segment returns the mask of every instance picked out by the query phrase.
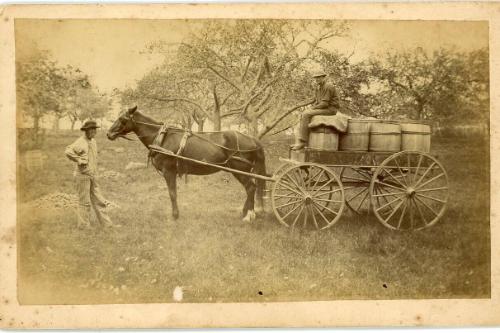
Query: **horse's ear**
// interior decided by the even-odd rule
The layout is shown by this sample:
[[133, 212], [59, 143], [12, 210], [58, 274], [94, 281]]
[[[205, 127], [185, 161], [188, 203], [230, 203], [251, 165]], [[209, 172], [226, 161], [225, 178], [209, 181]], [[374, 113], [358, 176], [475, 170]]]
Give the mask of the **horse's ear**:
[[130, 108], [128, 111], [129, 114], [133, 114], [137, 109], [137, 106], [133, 106], [135, 107]]

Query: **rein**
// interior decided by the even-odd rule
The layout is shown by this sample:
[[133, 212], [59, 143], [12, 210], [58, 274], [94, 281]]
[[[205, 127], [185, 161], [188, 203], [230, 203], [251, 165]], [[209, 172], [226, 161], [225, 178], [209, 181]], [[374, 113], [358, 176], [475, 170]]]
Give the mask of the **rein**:
[[[233, 155], [237, 153], [244, 153], [255, 152], [261, 148], [258, 147], [252, 149], [244, 150], [239, 149], [239, 143], [238, 136], [240, 133], [233, 131], [235, 134], [237, 145], [237, 149], [233, 149], [219, 144], [202, 136], [197, 133], [188, 130], [182, 129], [176, 127], [166, 126], [166, 129], [172, 129], [185, 134], [187, 133], [213, 145], [224, 150], [231, 152]], [[124, 119], [129, 120], [135, 124], [140, 124], [157, 127], [160, 129], [164, 126], [164, 123], [160, 124], [149, 123], [145, 122], [138, 121], [134, 119], [133, 115], [130, 115]], [[130, 141], [138, 141], [131, 138], [125, 134], [117, 136]], [[146, 135], [140, 136], [136, 134], [137, 138], [148, 137], [156, 137], [160, 134], [158, 133], [150, 135]], [[223, 131], [215, 131], [209, 133], [220, 133]]]

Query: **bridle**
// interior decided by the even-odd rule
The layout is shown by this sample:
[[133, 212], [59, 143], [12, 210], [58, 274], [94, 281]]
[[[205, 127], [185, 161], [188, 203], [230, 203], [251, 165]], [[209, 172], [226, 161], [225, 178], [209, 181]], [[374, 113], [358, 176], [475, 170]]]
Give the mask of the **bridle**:
[[[145, 125], [154, 126], [160, 128], [161, 128], [162, 125], [138, 121], [139, 120], [134, 119], [133, 114], [128, 114], [128, 116], [122, 115], [119, 119], [123, 126], [123, 123], [122, 118], [126, 121], [131, 121], [134, 126], [137, 124], [141, 124]], [[131, 141], [137, 141], [127, 136], [130, 132], [126, 134], [119, 134], [116, 136]], [[157, 135], [158, 134], [144, 135], [141, 136], [136, 134], [137, 138], [150, 137], [156, 137]]]

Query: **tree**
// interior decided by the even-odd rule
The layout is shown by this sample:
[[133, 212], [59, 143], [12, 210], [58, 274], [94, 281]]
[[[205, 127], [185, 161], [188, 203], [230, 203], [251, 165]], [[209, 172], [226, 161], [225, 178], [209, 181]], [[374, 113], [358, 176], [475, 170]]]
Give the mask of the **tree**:
[[211, 21], [189, 36], [175, 51], [175, 61], [171, 61], [172, 47], [158, 41], [149, 48], [153, 52], [165, 53], [165, 65], [161, 70], [178, 73], [170, 77], [179, 78], [189, 89], [183, 89], [178, 86], [164, 90], [162, 100], [170, 102], [174, 101], [190, 105], [199, 112], [199, 116], [211, 119], [215, 129], [220, 129], [222, 120], [229, 118], [243, 120], [248, 126], [252, 134], [261, 137], [268, 133], [292, 112], [304, 105], [302, 98], [304, 70], [303, 66], [305, 61], [316, 57], [322, 43], [335, 37], [344, 36], [347, 31], [347, 24], [328, 21], [298, 21], [294, 22], [277, 20], [238, 20], [234, 21]]
[[463, 114], [467, 107], [466, 99], [470, 98], [469, 92], [471, 88], [470, 69], [467, 65], [468, 55], [445, 49], [438, 50], [429, 55], [421, 47], [414, 50], [397, 53], [387, 54], [383, 60], [371, 60], [371, 73], [381, 87], [378, 96], [386, 100], [386, 105], [393, 106], [384, 113], [394, 116], [402, 113], [415, 119], [424, 119], [437, 118], [444, 119]]
[[26, 57], [20, 58], [16, 63], [16, 73], [17, 79], [16, 83], [17, 101], [19, 109], [26, 115], [33, 119], [34, 139], [35, 145], [39, 145], [39, 131], [41, 118], [52, 112], [59, 115], [61, 111], [61, 92], [64, 91], [66, 80], [62, 72], [50, 58], [50, 54], [45, 51], [37, 50]]

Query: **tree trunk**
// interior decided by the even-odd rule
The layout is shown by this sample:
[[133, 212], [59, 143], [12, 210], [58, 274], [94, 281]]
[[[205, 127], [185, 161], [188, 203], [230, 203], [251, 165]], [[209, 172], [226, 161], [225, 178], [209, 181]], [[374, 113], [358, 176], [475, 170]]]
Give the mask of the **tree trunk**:
[[76, 124], [76, 119], [71, 119], [71, 130], [74, 130], [75, 122]]
[[59, 115], [55, 115], [52, 129], [57, 132], [58, 130], [59, 132], [60, 126], [60, 121], [61, 117]]
[[214, 108], [212, 119], [214, 131], [220, 131], [221, 129], [221, 124], [220, 109], [218, 108]]
[[33, 139], [34, 147], [38, 148], [40, 143], [39, 126], [40, 128], [40, 118], [41, 118], [38, 112], [35, 112], [34, 116], [33, 117], [33, 130], [34, 128], [33, 135]]
[[417, 120], [423, 120], [424, 108], [424, 104], [420, 102], [418, 102], [417, 107]]
[[214, 130], [215, 131], [220, 131], [221, 129], [221, 121], [220, 108], [220, 104], [218, 96], [216, 91], [216, 87], [214, 84], [213, 89], [214, 107], [212, 119]]
[[204, 125], [205, 119], [200, 119], [198, 122], [198, 130], [199, 132], [203, 132], [204, 130]]
[[250, 128], [249, 128], [251, 137], [252, 136], [257, 137], [258, 133], [258, 118], [253, 116], [249, 123]]

